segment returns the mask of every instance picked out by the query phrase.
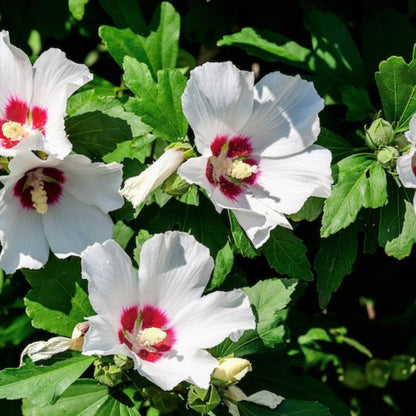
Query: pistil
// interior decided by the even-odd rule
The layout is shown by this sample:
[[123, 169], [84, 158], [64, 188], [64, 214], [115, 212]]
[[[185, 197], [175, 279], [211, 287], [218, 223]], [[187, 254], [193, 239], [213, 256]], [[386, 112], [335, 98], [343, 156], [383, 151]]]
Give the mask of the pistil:
[[12, 121], [6, 121], [2, 126], [2, 132], [4, 136], [6, 138], [14, 140], [21, 139], [27, 136], [27, 134], [24, 128], [20, 123]]
[[153, 327], [149, 327], [139, 331], [137, 335], [135, 344], [139, 349], [143, 348], [151, 352], [156, 352], [157, 350], [153, 346], [158, 344], [166, 338], [167, 334], [165, 331], [160, 328]]

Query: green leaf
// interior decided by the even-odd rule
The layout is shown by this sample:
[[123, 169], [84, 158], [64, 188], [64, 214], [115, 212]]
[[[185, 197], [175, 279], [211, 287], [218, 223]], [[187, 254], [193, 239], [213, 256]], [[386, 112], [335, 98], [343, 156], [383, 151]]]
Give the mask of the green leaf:
[[411, 118], [416, 111], [416, 61], [415, 57], [416, 51], [416, 47], [413, 52], [413, 57], [411, 62], [407, 64], [402, 57], [393, 56], [379, 64], [379, 71], [374, 75], [379, 92], [385, 117], [392, 125], [396, 132], [407, 130]]
[[131, 98], [126, 105], [126, 109], [141, 117], [142, 120], [153, 129], [154, 134], [161, 138], [172, 142], [180, 140], [186, 135], [188, 126], [187, 121], [182, 112], [181, 97], [186, 85], [186, 78], [178, 69], [157, 71], [157, 84], [152, 77], [149, 68], [144, 64], [139, 62], [133, 58], [126, 57], [123, 66], [125, 72], [124, 76], [124, 80], [127, 86], [137, 97]]
[[326, 237], [339, 231], [354, 222], [360, 209], [363, 208], [377, 208], [386, 204], [387, 200], [387, 182], [385, 172], [382, 166], [377, 162], [372, 154], [361, 153], [349, 157], [337, 163], [339, 170], [338, 180], [337, 184], [333, 187], [331, 195], [326, 200], [324, 206], [324, 212], [322, 220], [321, 236]]
[[115, 149], [117, 143], [130, 139], [132, 135], [130, 127], [127, 122], [119, 118], [111, 117], [99, 111], [94, 111], [77, 116], [71, 117], [66, 120], [66, 128], [69, 138], [73, 145], [74, 152], [85, 155], [94, 160], [99, 160], [105, 155]]
[[306, 220], [311, 222], [318, 218], [322, 212], [323, 208], [324, 198], [316, 197], [309, 197], [302, 207], [297, 213], [289, 215], [289, 218], [296, 222]]
[[113, 396], [108, 396], [104, 403], [100, 406], [94, 416], [140, 416], [139, 410], [132, 405], [128, 406], [117, 400]]
[[306, 248], [303, 243], [302, 240], [295, 236], [292, 231], [282, 227], [278, 227], [270, 233], [270, 237], [266, 243], [262, 246], [261, 251], [266, 257], [269, 264], [274, 270], [281, 274], [284, 274], [290, 277], [303, 280], [312, 281], [314, 277], [310, 269], [309, 261], [306, 255]]
[[388, 178], [388, 203], [380, 209], [380, 214], [378, 232], [378, 241], [381, 247], [385, 247], [388, 242], [397, 238], [400, 234], [402, 232], [404, 219], [406, 210], [405, 201], [406, 200], [410, 201], [411, 199], [407, 194], [406, 189], [398, 186], [397, 182], [390, 176]]
[[82, 375], [87, 368], [91, 365], [95, 358], [90, 356], [86, 356], [73, 352], [72, 355], [68, 354], [60, 354], [59, 358], [54, 358], [48, 361], [48, 365], [36, 365], [29, 360], [21, 367], [17, 368], [8, 368], [0, 372], [0, 398], [6, 398], [10, 400], [25, 398], [37, 405], [42, 406], [55, 403], [64, 391], [78, 378]]
[[143, 136], [147, 134], [151, 131], [151, 128], [144, 123], [138, 116], [130, 112], [126, 112], [120, 100], [112, 96], [101, 96], [95, 97], [95, 90], [86, 90], [71, 97], [72, 109], [71, 116], [78, 116], [86, 113], [90, 113], [95, 111], [99, 111], [113, 118], [118, 118], [127, 122], [131, 129], [131, 135], [135, 137]]
[[[305, 25], [312, 35], [312, 45], [317, 58], [317, 75], [323, 82], [332, 83], [339, 88], [349, 84], [357, 86], [366, 86], [366, 74], [365, 67], [357, 47], [346, 25], [339, 15], [331, 12], [324, 12], [317, 9], [313, 9], [305, 15]], [[319, 60], [325, 63], [326, 68], [323, 72], [323, 65], [319, 63]]]
[[347, 85], [343, 88], [341, 88], [342, 101], [347, 107], [346, 119], [349, 121], [362, 121], [367, 119], [370, 117], [371, 113], [375, 113], [374, 107], [372, 105], [370, 101], [368, 90], [362, 87], [355, 87], [351, 85]]
[[0, 325], [0, 348], [3, 348], [8, 345], [13, 345], [17, 346], [26, 338], [34, 332], [34, 330], [31, 325], [30, 320], [27, 315], [23, 312], [21, 315], [9, 317], [13, 319], [8, 319], [2, 316], [2, 321]]
[[402, 230], [399, 235], [395, 238], [387, 242], [385, 246], [386, 255], [387, 254], [396, 258], [400, 260], [410, 255], [413, 245], [416, 241], [416, 217], [414, 209], [413, 204], [407, 201], [404, 201], [405, 207], [405, 212]]
[[100, 0], [100, 3], [108, 14], [112, 17], [115, 23], [118, 28], [130, 28], [133, 32], [140, 33], [146, 30], [146, 23], [142, 14], [141, 9], [137, 0], [124, 0], [120, 1], [108, 0]]
[[135, 233], [133, 229], [125, 224], [122, 220], [118, 220], [114, 226], [113, 231], [113, 240], [114, 240], [124, 249], [126, 248], [128, 243]]
[[251, 287], [247, 287], [243, 289], [249, 298], [251, 304], [254, 308], [256, 316], [257, 324], [256, 330], [262, 340], [267, 347], [272, 347], [283, 341], [281, 327], [282, 319], [278, 312], [285, 308], [289, 303], [292, 295], [295, 290], [297, 284], [294, 280], [268, 279], [269, 280], [260, 281]]
[[244, 231], [239, 224], [237, 220], [231, 210], [228, 211], [230, 225], [233, 238], [236, 247], [236, 251], [244, 257], [251, 258], [258, 256], [260, 252], [256, 250]]
[[213, 275], [208, 287], [208, 291], [214, 289], [218, 287], [223, 283], [226, 278], [226, 276], [230, 273], [234, 263], [234, 256], [233, 251], [228, 241], [227, 242], [224, 247], [218, 251], [215, 261], [215, 267], [213, 273]]
[[276, 409], [270, 409], [267, 407], [258, 405], [244, 401], [238, 402], [238, 407], [242, 416], [271, 416], [275, 415], [286, 416], [331, 416], [331, 411], [321, 403], [315, 402], [285, 399]]
[[228, 239], [228, 231], [222, 216], [216, 212], [210, 200], [201, 193], [199, 200], [199, 206], [187, 205], [179, 202], [174, 199], [169, 200], [162, 208], [158, 207], [153, 204], [144, 208], [140, 213], [141, 222], [151, 234], [164, 232], [168, 229], [177, 229], [191, 234], [201, 243], [207, 246], [210, 250], [211, 256], [215, 258], [218, 251], [223, 248]]
[[85, 10], [85, 6], [88, 2], [90, 0], [69, 0], [68, 3], [69, 9], [74, 18], [78, 20], [82, 20]]
[[97, 411], [103, 403], [108, 398], [108, 387], [100, 384], [96, 380], [88, 379], [79, 379], [69, 386], [55, 404], [41, 407], [35, 405], [24, 399], [22, 410], [24, 416], [54, 416], [58, 415], [73, 416], [95, 416]]
[[341, 284], [345, 276], [351, 273], [354, 263], [356, 259], [358, 250], [357, 237], [357, 231], [351, 227], [347, 228], [325, 239], [321, 239], [320, 247], [315, 259], [314, 266], [317, 273], [317, 287], [319, 298], [319, 306], [323, 309], [327, 306], [331, 298], [333, 292], [337, 290]]
[[321, 129], [318, 139], [316, 143], [330, 150], [332, 154], [332, 163], [335, 163], [349, 156], [353, 153], [353, 148], [350, 142], [349, 142], [342, 137], [334, 133], [323, 127]]
[[255, 29], [248, 27], [244, 27], [240, 32], [229, 35], [225, 35], [222, 39], [217, 42], [217, 46], [235, 46], [244, 49], [248, 54], [256, 56], [265, 60], [274, 62], [279, 61], [306, 70], [312, 70], [309, 61], [311, 51], [284, 36], [274, 32], [266, 30]]
[[108, 48], [109, 52], [121, 67], [125, 56], [132, 57], [145, 64], [149, 67], [152, 75], [156, 79], [157, 71], [167, 68], [175, 68], [178, 57], [178, 43], [180, 31], [180, 17], [171, 4], [167, 2], [162, 2], [155, 12], [149, 28], [149, 35], [146, 37], [133, 33], [129, 28], [125, 29], [120, 29], [108, 26], [101, 26], [99, 30], [99, 35]]
[[256, 330], [247, 330], [235, 343], [228, 338], [219, 345], [211, 350], [212, 354], [217, 357], [224, 357], [232, 354], [237, 357], [246, 356], [252, 354], [266, 351], [285, 341], [286, 333], [286, 329], [284, 325], [282, 311], [287, 307], [296, 288], [297, 282], [293, 280], [270, 279], [257, 282], [254, 286], [242, 288], [249, 298], [256, 317]]
[[79, 259], [73, 257], [69, 259], [59, 260], [54, 256], [51, 255], [46, 266], [40, 270], [23, 270], [25, 276], [33, 288], [28, 293], [24, 300], [27, 309], [27, 313], [32, 320], [32, 324], [35, 328], [39, 328], [63, 336], [71, 336], [74, 327], [79, 323], [84, 321], [84, 318], [95, 314], [89, 302], [87, 291], [87, 284], [86, 280], [81, 278], [80, 263]]

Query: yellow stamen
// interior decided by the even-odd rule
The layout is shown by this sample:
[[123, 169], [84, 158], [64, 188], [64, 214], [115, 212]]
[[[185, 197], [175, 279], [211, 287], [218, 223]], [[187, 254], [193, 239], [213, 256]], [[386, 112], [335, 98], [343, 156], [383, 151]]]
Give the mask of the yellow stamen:
[[21, 137], [23, 138], [25, 135], [25, 130], [21, 124], [17, 122], [12, 121], [8, 121], [2, 125], [2, 132], [5, 137], [11, 139], [15, 140]]
[[30, 191], [32, 200], [32, 204], [33, 206], [39, 214], [45, 214], [48, 210], [47, 198], [47, 194], [44, 188], [43, 182], [39, 181], [38, 183], [34, 184], [33, 185], [33, 189]]
[[250, 177], [253, 173], [257, 173], [258, 172], [258, 168], [256, 165], [252, 165], [248, 164], [241, 160], [233, 160], [232, 165], [227, 173], [230, 176], [236, 179], [242, 180], [243, 179]]
[[136, 339], [136, 343], [138, 347], [144, 348], [151, 351], [155, 350], [152, 346], [157, 344], [163, 341], [167, 337], [167, 333], [160, 328], [150, 327], [151, 328], [146, 328], [140, 331], [139, 332]]

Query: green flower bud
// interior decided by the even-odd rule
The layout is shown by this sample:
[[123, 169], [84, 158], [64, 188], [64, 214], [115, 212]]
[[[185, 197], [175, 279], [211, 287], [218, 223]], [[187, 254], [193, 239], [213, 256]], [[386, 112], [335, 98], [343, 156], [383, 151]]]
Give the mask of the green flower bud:
[[402, 381], [406, 380], [411, 377], [416, 370], [415, 358], [407, 355], [397, 355], [390, 358], [391, 370], [391, 379], [398, 381]]
[[94, 361], [94, 376], [99, 382], [108, 386], [113, 387], [121, 383], [123, 378], [123, 370], [114, 363], [111, 357], [102, 357]]
[[221, 401], [220, 395], [215, 387], [211, 385], [208, 389], [203, 389], [196, 386], [192, 385], [188, 392], [188, 399], [187, 404], [194, 410], [202, 414], [206, 414], [213, 410]]
[[390, 146], [387, 146], [383, 148], [377, 153], [377, 159], [380, 164], [386, 167], [390, 167], [394, 166], [396, 160], [399, 156], [400, 154], [398, 150], [394, 147]]
[[368, 387], [368, 383], [366, 375], [363, 369], [359, 364], [355, 363], [347, 363], [343, 371], [343, 374], [339, 376], [340, 382], [346, 386], [352, 389], [359, 390], [364, 389]]
[[369, 384], [382, 388], [386, 386], [388, 382], [391, 372], [391, 366], [389, 361], [385, 360], [377, 359], [373, 359], [366, 363], [365, 371]]
[[392, 127], [390, 123], [383, 119], [379, 118], [374, 121], [369, 128], [365, 132], [365, 140], [368, 146], [373, 149], [377, 149], [382, 146], [389, 145], [393, 137], [394, 132]]

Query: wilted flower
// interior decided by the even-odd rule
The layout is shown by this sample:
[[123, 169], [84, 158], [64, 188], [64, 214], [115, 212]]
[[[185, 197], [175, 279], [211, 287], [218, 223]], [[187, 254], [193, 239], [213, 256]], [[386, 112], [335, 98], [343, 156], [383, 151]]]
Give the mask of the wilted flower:
[[171, 175], [172, 175], [185, 160], [185, 152], [190, 148], [178, 147], [169, 148], [152, 164], [140, 174], [137, 176], [128, 178], [125, 182], [124, 186], [120, 192], [121, 195], [131, 202], [134, 208], [137, 208], [139, 205], [147, 200], [152, 192], [158, 187]]
[[85, 338], [83, 353], [89, 355], [105, 355], [123, 354], [133, 358], [135, 370], [164, 390], [170, 390], [183, 380], [208, 389], [212, 372], [219, 362], [204, 349], [214, 347], [227, 337], [237, 341], [245, 329], [255, 329], [255, 319], [246, 295], [239, 289], [228, 292], [216, 292], [202, 296], [213, 268], [213, 262], [208, 249], [186, 233], [174, 231], [155, 235], [144, 243], [141, 249], [139, 275], [133, 268], [129, 256], [112, 240], [89, 247], [81, 254], [82, 276], [88, 280], [88, 288], [91, 304], [98, 315], [89, 318], [90, 328]]
[[0, 267], [9, 274], [22, 267], [37, 269], [46, 263], [49, 255], [49, 246], [58, 258], [64, 258], [70, 255], [79, 255], [87, 246], [97, 242], [102, 242], [112, 237], [113, 223], [107, 212], [120, 208], [124, 203], [118, 192], [122, 179], [122, 166], [117, 163], [106, 164], [102, 163], [93, 163], [85, 156], [72, 154], [61, 160], [50, 156], [44, 161], [28, 150], [17, 153], [9, 164], [10, 174], [0, 178], [4, 185], [0, 192], [0, 239], [2, 246], [0, 258]]
[[[405, 132], [405, 136], [411, 145], [407, 153], [401, 156], [397, 160], [397, 170], [400, 180], [404, 187], [409, 188], [416, 188], [416, 113], [412, 118], [409, 125], [409, 131]], [[413, 204], [416, 213], [416, 192], [414, 195]]]
[[85, 65], [77, 64], [66, 58], [65, 54], [61, 50], [52, 48], [41, 54], [35, 63], [33, 67], [27, 55], [20, 49], [10, 44], [8, 31], [0, 31], [0, 155], [7, 156], [14, 156], [17, 149], [44, 150], [56, 157], [63, 158], [71, 151], [72, 147], [66, 136], [64, 128], [64, 119], [68, 97], [80, 87], [92, 79], [92, 75]]
[[206, 190], [218, 212], [230, 208], [256, 248], [260, 247], [269, 237], [270, 231], [277, 226], [292, 228], [284, 214], [292, 214], [298, 211], [310, 196], [329, 197], [332, 180], [330, 167], [331, 159], [330, 151], [314, 144], [320, 131], [318, 114], [323, 108], [323, 101], [316, 92], [312, 83], [304, 81], [298, 76], [287, 76], [277, 72], [267, 75], [254, 87], [254, 73], [238, 70], [231, 62], [219, 63], [207, 63], [193, 70], [182, 98], [183, 110], [195, 134], [195, 144], [202, 157], [188, 159], [177, 171], [187, 182], [197, 184]]

